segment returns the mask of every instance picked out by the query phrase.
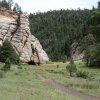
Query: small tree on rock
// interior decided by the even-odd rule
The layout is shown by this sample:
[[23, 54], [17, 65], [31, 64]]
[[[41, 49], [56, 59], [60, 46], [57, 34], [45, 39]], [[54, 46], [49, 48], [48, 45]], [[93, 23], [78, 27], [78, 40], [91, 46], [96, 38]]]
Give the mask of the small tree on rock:
[[9, 9], [11, 10], [11, 9], [13, 5], [13, 0], [8, 0]]
[[0, 0], [0, 7], [6, 8], [9, 9], [9, 5], [7, 1], [6, 0], [2, 0], [1, 2]]
[[22, 13], [21, 7], [17, 4], [19, 3], [15, 3], [13, 10], [14, 11], [20, 14]]

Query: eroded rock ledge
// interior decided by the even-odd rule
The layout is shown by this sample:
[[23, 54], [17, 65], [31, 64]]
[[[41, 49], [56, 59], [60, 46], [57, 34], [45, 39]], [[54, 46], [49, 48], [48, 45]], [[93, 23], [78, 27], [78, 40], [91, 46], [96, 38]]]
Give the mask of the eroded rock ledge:
[[36, 64], [41, 63], [39, 64], [44, 63], [45, 63], [49, 61], [48, 55], [46, 53], [42, 48], [42, 47], [39, 41], [36, 37], [32, 35], [30, 31], [29, 24], [28, 15], [24, 14], [18, 15], [12, 11], [9, 11], [5, 9], [1, 9], [0, 12], [0, 45], [2, 45], [2, 43], [6, 40], [10, 41], [12, 44], [14, 48], [20, 57], [20, 62], [25, 63], [27, 63], [32, 62]]

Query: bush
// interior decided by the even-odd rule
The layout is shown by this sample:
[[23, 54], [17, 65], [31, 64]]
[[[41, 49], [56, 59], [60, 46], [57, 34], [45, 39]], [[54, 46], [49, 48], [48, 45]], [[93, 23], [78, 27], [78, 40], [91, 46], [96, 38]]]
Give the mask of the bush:
[[67, 65], [66, 68], [70, 74], [70, 76], [73, 76], [74, 72], [75, 74], [77, 70], [76, 65], [75, 65], [73, 60], [71, 58], [70, 62], [71, 63]]
[[0, 70], [0, 78], [3, 78], [4, 76], [4, 72]]
[[67, 56], [64, 56], [62, 60], [63, 63], [66, 63], [67, 59]]
[[89, 72], [83, 71], [77, 71], [76, 75], [78, 76], [76, 77], [81, 77], [86, 79], [87, 78], [89, 77]]
[[11, 62], [11, 63], [16, 64], [20, 63], [19, 62], [19, 57], [12, 46], [10, 42], [6, 40], [3, 44], [4, 45], [0, 47], [0, 62], [5, 62], [7, 58], [9, 58]]
[[10, 70], [11, 66], [11, 63], [9, 58], [7, 58], [6, 62], [5, 60], [5, 65], [4, 65], [2, 70], [6, 71]]

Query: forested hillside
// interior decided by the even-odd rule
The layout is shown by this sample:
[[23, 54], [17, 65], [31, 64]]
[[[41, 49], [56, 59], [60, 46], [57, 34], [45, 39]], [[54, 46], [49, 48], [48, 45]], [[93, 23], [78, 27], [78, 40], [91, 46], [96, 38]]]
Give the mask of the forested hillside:
[[90, 18], [92, 11], [92, 10], [85, 9], [83, 10], [77, 9], [79, 10], [69, 10], [49, 11], [46, 13], [44, 13], [30, 14], [30, 23], [31, 31], [40, 41], [43, 46], [43, 47], [49, 56], [51, 60], [56, 61], [61, 61], [66, 58], [66, 54], [68, 58], [69, 55], [70, 57], [70, 46], [75, 42], [79, 44], [81, 43], [82, 38], [88, 34], [89, 24]]

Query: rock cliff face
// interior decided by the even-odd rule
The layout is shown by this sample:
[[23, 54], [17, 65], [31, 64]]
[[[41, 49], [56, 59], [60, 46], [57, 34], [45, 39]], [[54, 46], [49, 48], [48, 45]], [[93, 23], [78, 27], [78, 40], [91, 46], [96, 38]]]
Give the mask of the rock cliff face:
[[18, 15], [12, 11], [4, 10], [6, 9], [1, 9], [0, 12], [0, 45], [2, 45], [2, 43], [6, 40], [10, 41], [12, 44], [14, 48], [20, 57], [20, 62], [25, 63], [34, 62], [35, 64], [40, 63], [47, 63], [45, 62], [49, 61], [49, 59], [45, 51], [43, 50], [41, 45], [38, 39], [32, 35], [30, 31], [29, 24], [28, 15], [24, 14]]
[[84, 51], [81, 51], [80, 53], [80, 45], [79, 47], [78, 43], [74, 42], [73, 44], [72, 42], [71, 48], [71, 52], [70, 50], [71, 56], [74, 60], [79, 60], [83, 59], [84, 55]]

